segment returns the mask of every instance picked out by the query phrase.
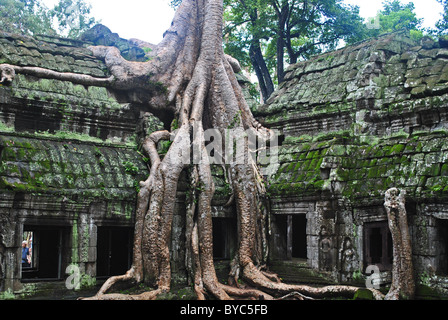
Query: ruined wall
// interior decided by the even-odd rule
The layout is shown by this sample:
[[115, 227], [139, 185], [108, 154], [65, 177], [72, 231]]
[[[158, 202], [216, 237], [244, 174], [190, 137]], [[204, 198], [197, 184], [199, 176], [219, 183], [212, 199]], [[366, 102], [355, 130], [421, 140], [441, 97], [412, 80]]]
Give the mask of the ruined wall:
[[[354, 274], [362, 273], [367, 266], [365, 261], [367, 224], [386, 221], [387, 217], [383, 207], [384, 193], [388, 188], [395, 187], [406, 190], [408, 213], [412, 231], [415, 266], [419, 274], [447, 276], [445, 223], [447, 219], [448, 197], [448, 117], [448, 49], [427, 37], [415, 42], [405, 32], [386, 35], [316, 57], [288, 68], [285, 81], [265, 105], [261, 106], [256, 114], [265, 125], [279, 130], [285, 139], [279, 155], [280, 166], [276, 174], [268, 178], [268, 182], [273, 216], [302, 214], [307, 216], [308, 262], [313, 268], [327, 272], [340, 281], [351, 280]], [[272, 257], [284, 249], [273, 246]], [[324, 250], [322, 239], [331, 247]], [[352, 262], [347, 263], [347, 252]], [[389, 275], [385, 272], [383, 276], [386, 281]]]
[[[81, 274], [95, 277], [97, 270], [97, 232], [100, 227], [133, 229], [138, 182], [147, 177], [148, 171], [145, 157], [136, 152], [138, 136], [164, 126], [160, 120], [125, 101], [120, 100], [115, 93], [103, 87], [78, 85], [70, 82], [50, 79], [39, 79], [29, 75], [17, 74], [12, 83], [0, 85], [0, 244], [0, 292], [9, 289], [16, 291], [23, 288], [20, 251], [24, 230], [58, 230], [62, 235], [61, 249], [58, 275], [53, 277], [64, 279], [69, 275], [64, 273], [67, 266], [73, 264], [79, 266]], [[98, 77], [110, 76], [103, 61], [94, 58], [86, 48], [88, 44], [80, 41], [46, 37], [31, 38], [0, 32], [0, 62], [22, 66], [36, 66], [60, 72], [70, 72]]]
[[[305, 253], [298, 253], [307, 267], [325, 274], [339, 282], [354, 281], [365, 271], [368, 261], [376, 259], [367, 247], [374, 232], [383, 232], [380, 226], [387, 220], [383, 205], [384, 192], [392, 186], [406, 190], [417, 278], [443, 289], [448, 273], [448, 118], [448, 49], [427, 38], [416, 42], [402, 32], [383, 36], [316, 57], [288, 68], [285, 81], [266, 104], [258, 107], [251, 103], [257, 118], [267, 126], [279, 130], [283, 136], [278, 170], [266, 180], [271, 204], [270, 264], [296, 257], [294, 233], [303, 232], [305, 236]], [[40, 79], [19, 73], [10, 85], [0, 85], [0, 292], [9, 288], [17, 290], [23, 287], [20, 263], [20, 244], [24, 229], [42, 226], [62, 228], [66, 254], [62, 260], [62, 268], [70, 264], [79, 265], [83, 273], [95, 278], [98, 259], [98, 231], [100, 227], [132, 228], [138, 184], [148, 173], [146, 159], [136, 152], [138, 138], [170, 125], [164, 115], [154, 116], [125, 92], [116, 92], [103, 87], [77, 85], [67, 81]], [[46, 37], [30, 38], [0, 33], [0, 62], [23, 66], [37, 66], [61, 72], [72, 72], [108, 78], [109, 72], [102, 61], [91, 56], [86, 42]], [[171, 248], [173, 267], [181, 281], [185, 281], [183, 238], [184, 198], [187, 191], [186, 177], [181, 177]], [[230, 196], [230, 189], [221, 166], [214, 166], [212, 170], [216, 188], [212, 211], [220, 226], [237, 229], [234, 209], [224, 207]], [[124, 40], [113, 35], [107, 39], [95, 33], [88, 40], [119, 44], [134, 58], [143, 59], [141, 53]], [[390, 272], [385, 264], [382, 270], [383, 283], [388, 281]], [[295, 224], [304, 224], [296, 216], [305, 217], [306, 227], [300, 232]], [[225, 237], [237, 237], [228, 230], [220, 230]], [[291, 265], [290, 270], [304, 269], [302, 265]], [[248, 81], [239, 76], [242, 87]], [[226, 245], [236, 244], [229, 238]]]
[[[29, 230], [59, 232], [61, 236], [59, 270], [54, 280], [64, 280], [69, 276], [65, 272], [67, 265], [77, 265], [83, 276], [94, 278], [110, 266], [99, 267], [100, 261], [109, 259], [100, 249], [112, 250], [107, 244], [100, 244], [111, 237], [133, 231], [136, 200], [140, 181], [148, 178], [148, 159], [137, 150], [141, 138], [170, 125], [169, 116], [160, 113], [160, 119], [147, 111], [147, 106], [131, 97], [128, 93], [115, 91], [99, 86], [85, 86], [66, 81], [40, 78], [18, 73], [11, 83], [0, 84], [0, 292], [10, 289], [16, 292], [34, 290], [35, 286], [27, 285], [34, 280], [26, 279], [21, 266], [21, 244], [24, 232]], [[39, 36], [32, 38], [0, 32], [0, 62], [20, 66], [40, 67], [59, 72], [69, 72], [107, 79], [110, 75], [103, 61], [92, 56], [87, 47], [91, 45], [113, 45], [118, 47], [127, 59], [141, 61], [145, 60], [145, 51], [99, 25], [86, 33], [82, 39], [90, 42]], [[186, 177], [182, 175], [179, 185], [173, 228], [171, 250], [174, 281], [186, 282], [184, 236], [184, 201], [187, 190]], [[230, 189], [221, 166], [215, 166], [212, 171], [217, 190], [213, 203], [213, 214], [214, 218], [229, 219], [235, 216], [233, 211], [223, 207], [230, 197]], [[167, 149], [162, 142], [158, 147], [162, 155]], [[132, 253], [132, 246], [127, 247], [129, 258]]]

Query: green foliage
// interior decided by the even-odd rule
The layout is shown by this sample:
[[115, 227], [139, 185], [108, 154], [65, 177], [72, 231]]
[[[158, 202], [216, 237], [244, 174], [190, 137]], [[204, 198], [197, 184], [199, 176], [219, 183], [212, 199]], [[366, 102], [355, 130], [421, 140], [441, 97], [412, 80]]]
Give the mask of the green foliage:
[[173, 120], [171, 124], [171, 131], [174, 131], [178, 129], [179, 127], [178, 119], [177, 118], [173, 119]]
[[104, 141], [99, 138], [93, 137], [86, 134], [82, 134], [74, 132], [64, 131], [57, 131], [53, 133], [50, 133], [48, 129], [47, 131], [40, 131], [33, 133], [37, 136], [42, 137], [46, 137], [64, 140], [73, 140], [86, 141], [98, 143], [103, 143]]
[[89, 29], [98, 23], [93, 17], [90, 17], [90, 12], [91, 8], [90, 4], [85, 3], [84, 0], [59, 0], [59, 3], [50, 11], [53, 21], [55, 21], [58, 27], [58, 34], [72, 38], [77, 38], [85, 31]]
[[76, 38], [83, 32], [87, 30], [99, 22], [90, 16], [91, 7], [83, 0], [61, 0], [51, 9], [47, 8], [40, 0], [0, 0], [0, 29], [7, 32], [29, 35], [35, 35], [39, 34], [53, 36]]
[[96, 278], [91, 276], [87, 274], [82, 274], [80, 281], [80, 288], [85, 290], [93, 288], [96, 286]]
[[[225, 22], [224, 39], [225, 52], [239, 60], [242, 66], [256, 72], [260, 83], [270, 82], [276, 85], [277, 77], [281, 81], [284, 73], [283, 62], [292, 64], [302, 59], [306, 59], [315, 54], [335, 49], [339, 44], [341, 39], [347, 42], [355, 42], [365, 37], [366, 30], [359, 15], [358, 7], [344, 5], [341, 0], [300, 1], [288, 0], [224, 0], [225, 7], [224, 18]], [[261, 48], [263, 55], [263, 62], [256, 55], [257, 48]], [[266, 72], [270, 73], [270, 77], [266, 76]]]
[[266, 52], [268, 53], [265, 60], [269, 61], [268, 58], [272, 50], [269, 46], [272, 41], [273, 31], [275, 27], [275, 15], [269, 0], [256, 0], [240, 1], [224, 0], [225, 10], [224, 14], [225, 26], [224, 34], [225, 44], [225, 51], [238, 60], [243, 67], [252, 67], [251, 59], [249, 55], [250, 47], [254, 39], [264, 39], [262, 45]]
[[0, 300], [14, 300], [16, 298], [14, 294], [11, 289], [7, 288], [9, 289], [3, 292], [0, 292]]
[[125, 161], [124, 163], [123, 161], [123, 165], [125, 169], [125, 173], [126, 172], [132, 175], [136, 175], [137, 174], [139, 170], [137, 166], [135, 166], [135, 164], [129, 161]]
[[421, 33], [422, 34], [421, 26], [423, 19], [418, 19], [415, 12], [415, 8], [414, 3], [410, 2], [406, 4], [402, 4], [399, 0], [386, 0], [383, 4], [383, 8], [379, 14], [379, 21], [380, 29], [371, 29], [368, 36], [377, 36], [384, 33], [387, 33], [404, 29], [408, 30], [412, 30], [412, 36], [417, 39]]
[[169, 149], [173, 142], [171, 141], [160, 141], [158, 145], [158, 150], [159, 154], [163, 155], [167, 153]]
[[424, 36], [424, 32], [421, 30], [410, 30], [410, 36], [412, 40], [416, 41], [416, 42], [421, 40]]
[[370, 290], [366, 289], [361, 289], [357, 290], [353, 298], [353, 300], [374, 300], [373, 294]]
[[15, 132], [15, 131], [14, 127], [10, 126], [9, 126], [2, 121], [0, 121], [0, 132]]
[[442, 19], [439, 20], [436, 25], [437, 31], [440, 34], [444, 35], [448, 34], [448, 0], [438, 0], [439, 3], [442, 4], [443, 8]]
[[56, 35], [56, 31], [52, 28], [51, 15], [47, 7], [41, 4], [40, 0], [0, 0], [0, 27], [3, 31], [27, 34], [31, 35], [34, 34], [39, 34]]

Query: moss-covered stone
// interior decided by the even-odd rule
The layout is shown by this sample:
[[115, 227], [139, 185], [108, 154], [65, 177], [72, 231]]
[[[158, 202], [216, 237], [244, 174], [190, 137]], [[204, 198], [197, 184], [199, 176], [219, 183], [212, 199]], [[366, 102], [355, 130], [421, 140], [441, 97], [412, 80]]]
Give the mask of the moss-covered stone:
[[[77, 194], [89, 195], [93, 197], [101, 196], [107, 198], [125, 197], [129, 199], [136, 199], [136, 183], [146, 177], [148, 173], [146, 165], [139, 154], [134, 149], [121, 146], [114, 146], [101, 143], [97, 144], [93, 143], [88, 144], [77, 143], [73, 140], [64, 139], [46, 140], [16, 136], [0, 136], [0, 147], [2, 151], [2, 164], [0, 174], [0, 180], [1, 188], [16, 191], [22, 191], [44, 193], [52, 193], [72, 195]], [[117, 155], [126, 159], [127, 163], [135, 169], [134, 175], [130, 176], [126, 166], [114, 160]], [[107, 164], [107, 170], [94, 155], [101, 154], [102, 162]], [[122, 191], [116, 194], [107, 190], [119, 187]], [[108, 175], [105, 171], [113, 173], [113, 175]]]
[[360, 289], [358, 290], [357, 290], [353, 298], [355, 300], [375, 300], [373, 296], [373, 294], [370, 290], [364, 289]]

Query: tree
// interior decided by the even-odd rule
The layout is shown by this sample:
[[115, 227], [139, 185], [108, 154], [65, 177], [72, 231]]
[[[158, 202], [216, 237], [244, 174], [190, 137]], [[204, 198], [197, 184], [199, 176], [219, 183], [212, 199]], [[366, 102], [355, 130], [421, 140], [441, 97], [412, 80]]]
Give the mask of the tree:
[[438, 0], [439, 3], [442, 4], [443, 8], [442, 19], [439, 20], [436, 24], [437, 31], [441, 34], [447, 34], [448, 32], [448, 1], [446, 0]]
[[[171, 275], [169, 247], [179, 175], [185, 170], [188, 174], [191, 188], [186, 199], [186, 267], [198, 298], [203, 299], [210, 295], [220, 299], [229, 299], [236, 296], [269, 299], [292, 293], [299, 297], [315, 297], [329, 295], [353, 295], [359, 288], [350, 286], [332, 286], [317, 288], [301, 285], [290, 285], [280, 282], [277, 277], [263, 270], [266, 257], [266, 215], [262, 205], [264, 189], [257, 165], [249, 152], [252, 147], [245, 135], [258, 137], [263, 140], [269, 139], [273, 133], [259, 124], [251, 113], [235, 75], [241, 69], [233, 58], [225, 55], [222, 46], [223, 0], [183, 0], [177, 11], [170, 28], [161, 43], [151, 52], [153, 58], [146, 62], [132, 62], [124, 59], [117, 48], [100, 46], [90, 47], [92, 54], [103, 59], [113, 76], [106, 79], [56, 72], [40, 68], [0, 65], [5, 83], [13, 81], [14, 72], [26, 73], [48, 78], [64, 79], [83, 84], [105, 85], [115, 89], [128, 91], [130, 96], [140, 101], [147, 101], [148, 110], [153, 111], [161, 110], [172, 115], [172, 131], [165, 130], [153, 133], [144, 140], [143, 147], [151, 162], [149, 177], [140, 184], [137, 203], [132, 267], [123, 275], [109, 278], [92, 299], [153, 299], [171, 288]], [[208, 145], [204, 136], [208, 128], [215, 128], [215, 158], [220, 161], [226, 156], [218, 151], [220, 146], [225, 146], [227, 129], [242, 133], [237, 138], [236, 148], [242, 147], [239, 161], [222, 161], [233, 195], [229, 201], [235, 207], [238, 221], [238, 249], [231, 263], [230, 281], [228, 285], [220, 283], [217, 278], [213, 261], [213, 245], [211, 203], [214, 192], [214, 185], [211, 173]], [[145, 282], [154, 285], [154, 290], [135, 295], [109, 293], [118, 281]], [[157, 143], [164, 140], [173, 141], [162, 159], [157, 152]], [[248, 284], [254, 289], [238, 288], [240, 280]], [[235, 146], [232, 141], [229, 148], [220, 149], [233, 154]], [[382, 294], [370, 288], [377, 298], [382, 298]]]
[[[133, 90], [144, 89], [145, 95], [153, 83], [162, 84], [167, 89], [156, 95], [152, 94], [150, 105], [156, 108], [169, 109], [173, 114], [177, 129], [173, 132], [163, 131], [154, 133], [145, 140], [144, 147], [150, 158], [152, 165], [150, 175], [146, 181], [142, 183], [138, 198], [134, 245], [133, 266], [125, 275], [109, 278], [94, 298], [105, 299], [150, 299], [170, 289], [171, 277], [169, 247], [174, 206], [179, 175], [184, 170], [188, 170], [191, 187], [187, 201], [186, 244], [187, 252], [187, 267], [198, 298], [203, 300], [208, 293], [219, 299], [228, 299], [232, 296], [252, 296], [270, 299], [272, 294], [277, 295], [293, 291], [312, 295], [349, 293], [353, 294], [358, 288], [341, 286], [316, 288], [283, 284], [259, 268], [264, 263], [264, 213], [260, 205], [263, 190], [256, 164], [246, 152], [242, 163], [225, 163], [237, 213], [239, 229], [239, 248], [231, 264], [231, 283], [237, 284], [241, 279], [258, 289], [241, 289], [218, 282], [213, 261], [211, 202], [214, 192], [214, 187], [207, 156], [204, 135], [205, 128], [216, 128], [224, 138], [226, 128], [242, 129], [266, 139], [271, 133], [256, 121], [250, 111], [234, 74], [239, 69], [234, 60], [226, 57], [222, 48], [223, 0], [184, 0], [176, 12], [171, 28], [167, 31], [164, 39], [153, 52], [155, 58], [145, 63], [133, 63], [123, 60], [116, 48], [100, 47], [91, 48], [94, 54], [104, 59], [115, 78], [114, 87]], [[106, 293], [116, 281], [131, 280], [156, 282], [156, 290], [136, 296], [128, 296]], [[171, 134], [175, 137], [163, 160], [157, 154], [156, 145], [159, 140], [169, 139]], [[185, 150], [201, 150], [198, 162], [185, 161]], [[246, 139], [241, 139], [245, 151], [250, 147]], [[225, 145], [226, 141], [222, 140], [219, 144]]]
[[366, 36], [366, 29], [359, 15], [359, 8], [345, 5], [339, 0], [327, 0], [323, 1], [311, 0], [302, 1], [294, 0], [238, 0], [236, 1], [227, 1], [225, 40], [225, 48], [226, 52], [241, 61], [244, 67], [248, 67], [250, 62], [251, 69], [256, 73], [263, 97], [267, 100], [274, 90], [274, 82], [281, 83], [284, 78], [285, 63], [294, 64], [300, 59], [306, 59], [313, 55], [335, 48], [343, 40], [349, 43], [360, 40]]
[[388, 293], [385, 299], [397, 300], [400, 298], [412, 299], [415, 294], [415, 289], [414, 272], [412, 258], [412, 249], [407, 218], [407, 214], [405, 206], [405, 190], [399, 190], [395, 188], [390, 188], [385, 194], [385, 199], [384, 206], [388, 215], [389, 227], [392, 236], [393, 252], [393, 261], [392, 284]]
[[341, 1], [285, 1], [271, 0], [272, 6], [274, 7], [277, 18], [276, 42], [277, 56], [277, 75], [279, 83], [283, 82], [284, 74], [284, 64], [283, 64], [285, 48], [289, 59], [288, 63], [293, 64], [297, 62], [299, 58], [309, 58], [310, 55], [316, 54], [328, 50], [334, 50], [341, 40], [345, 40], [348, 43], [354, 42], [361, 39], [364, 29], [358, 7], [344, 6]]
[[50, 12], [52, 17], [56, 22], [58, 33], [69, 38], [77, 38], [85, 31], [97, 24], [99, 22], [94, 17], [90, 17], [90, 12], [91, 8], [90, 4], [86, 4], [83, 0], [59, 0], [59, 1]]
[[39, 0], [0, 0], [0, 29], [7, 32], [14, 33], [19, 33], [29, 35], [35, 35], [40, 34], [44, 35], [57, 36], [76, 38], [82, 33], [90, 28], [98, 22], [92, 17], [90, 17], [90, 11], [91, 7], [82, 0], [61, 0], [55, 5], [53, 9], [49, 9]]
[[[415, 13], [415, 7], [413, 3], [403, 4], [398, 0], [388, 0], [383, 3], [383, 8], [379, 15], [380, 23], [378, 29], [368, 29], [359, 15], [359, 7], [345, 5], [339, 0], [226, 0], [225, 23], [225, 52], [233, 56], [241, 62], [242, 66], [247, 68], [256, 74], [262, 95], [266, 101], [274, 90], [276, 84], [283, 82], [285, 65], [297, 63], [300, 59], [305, 60], [314, 55], [327, 51], [333, 50], [343, 42], [349, 44], [385, 33], [391, 32], [403, 29], [411, 30], [417, 37], [422, 35], [421, 27], [422, 19], [418, 19]], [[442, 22], [438, 23], [443, 26]]]
[[54, 35], [56, 34], [52, 27], [51, 18], [47, 8], [42, 5], [39, 0], [0, 0], [0, 29], [7, 32], [14, 33], [21, 33], [30, 35], [37, 34], [47, 34]]
[[225, 12], [225, 19], [228, 23], [224, 31], [225, 35], [225, 51], [242, 63], [244, 67], [247, 67], [256, 74], [261, 94], [265, 101], [275, 91], [274, 82], [271, 75], [271, 71], [275, 69], [275, 55], [271, 55], [265, 56], [263, 52], [263, 46], [272, 36], [272, 30], [275, 26], [273, 14], [269, 5], [269, 0], [254, 0], [232, 1], [227, 0], [225, 3], [227, 9]]
[[406, 4], [402, 4], [399, 0], [386, 0], [383, 4], [383, 8], [379, 14], [379, 29], [370, 29], [369, 36], [373, 37], [382, 34], [400, 30], [404, 29], [408, 30], [419, 31], [421, 32], [421, 26], [423, 19], [419, 19], [414, 11], [416, 6], [411, 2]]

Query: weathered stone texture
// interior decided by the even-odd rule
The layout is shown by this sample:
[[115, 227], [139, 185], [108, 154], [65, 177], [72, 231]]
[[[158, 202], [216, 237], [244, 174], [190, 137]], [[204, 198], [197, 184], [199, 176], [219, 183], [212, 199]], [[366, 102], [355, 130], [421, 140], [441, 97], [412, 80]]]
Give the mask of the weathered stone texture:
[[[117, 94], [104, 87], [85, 86], [66, 81], [39, 78], [17, 73], [11, 84], [0, 85], [0, 191], [1, 195], [0, 208], [0, 291], [10, 288], [16, 291], [21, 289], [20, 249], [24, 228], [39, 230], [45, 227], [59, 230], [63, 239], [64, 253], [60, 256], [59, 271], [61, 278], [68, 277], [63, 273], [69, 264], [78, 264], [83, 275], [95, 276], [97, 257], [97, 230], [99, 226], [110, 228], [132, 228], [133, 224], [138, 185], [148, 174], [147, 160], [135, 151], [138, 138], [147, 133], [163, 128], [163, 123], [151, 114], [127, 102], [117, 101]], [[20, 66], [44, 68], [59, 72], [68, 72], [106, 78], [110, 74], [103, 61], [94, 57], [86, 47], [90, 44], [80, 41], [39, 36], [32, 38], [0, 33], [0, 62]]]
[[[349, 243], [353, 248], [351, 270], [352, 274], [365, 271], [366, 238], [364, 234], [367, 224], [387, 220], [383, 207], [384, 194], [387, 189], [395, 187], [406, 190], [408, 211], [412, 231], [415, 265], [418, 272], [443, 277], [448, 275], [446, 224], [447, 218], [444, 213], [448, 207], [448, 118], [448, 68], [447, 49], [438, 42], [425, 38], [418, 42], [413, 41], [404, 33], [393, 33], [322, 55], [289, 67], [285, 81], [264, 106], [259, 107], [256, 113], [264, 124], [280, 131], [285, 138], [279, 154], [280, 167], [277, 172], [268, 178], [268, 188], [272, 201], [272, 214], [277, 215], [303, 214], [303, 208], [331, 200], [330, 214], [320, 215], [312, 210], [305, 210], [311, 227], [307, 232], [311, 243], [316, 243], [314, 230], [325, 227], [338, 253], [331, 256], [335, 258], [330, 269], [322, 266], [321, 248], [315, 246], [308, 250], [308, 263], [314, 268], [326, 271], [340, 281], [350, 280], [352, 276], [344, 266], [344, 252], [350, 252], [343, 245]], [[390, 280], [390, 274], [382, 273], [383, 282]]]
[[[64, 248], [58, 268], [61, 279], [66, 278], [65, 269], [70, 264], [78, 265], [83, 276], [95, 277], [98, 271], [99, 241], [107, 242], [110, 236], [99, 238], [99, 228], [106, 229], [113, 234], [114, 230], [132, 230], [139, 182], [147, 178], [149, 159], [137, 151], [141, 138], [170, 125], [150, 113], [142, 103], [135, 103], [123, 92], [116, 92], [106, 87], [81, 85], [67, 81], [34, 77], [18, 73], [12, 82], [0, 84], [0, 292], [10, 288], [17, 293], [24, 287], [20, 264], [20, 246], [25, 228], [40, 231], [43, 227], [60, 231]], [[109, 71], [102, 60], [95, 58], [87, 47], [91, 45], [113, 45], [118, 47], [127, 59], [141, 61], [147, 59], [145, 51], [106, 29], [98, 27], [85, 35], [84, 40], [88, 42], [39, 36], [32, 38], [0, 32], [0, 62], [25, 67], [40, 67], [59, 72], [69, 72], [103, 78], [110, 77]], [[174, 280], [185, 284], [184, 211], [185, 193], [189, 187], [183, 174], [179, 183], [178, 201], [175, 212], [171, 250]], [[213, 211], [214, 217], [223, 218], [234, 218], [234, 211], [222, 207], [230, 198], [230, 188], [221, 166], [213, 166], [213, 172], [216, 188]], [[162, 155], [167, 149], [162, 142], [158, 147]], [[127, 255], [132, 257], [132, 246], [129, 244]], [[242, 84], [248, 81], [240, 75], [239, 80]]]
[[[387, 218], [383, 205], [385, 191], [391, 187], [405, 189], [417, 279], [425, 278], [425, 283], [447, 291], [448, 261], [448, 54], [446, 44], [425, 38], [416, 43], [405, 33], [395, 33], [368, 40], [288, 67], [285, 80], [265, 105], [257, 106], [247, 93], [247, 78], [237, 75], [257, 119], [267, 126], [280, 131], [284, 140], [279, 152], [279, 168], [274, 174], [266, 177], [270, 206], [270, 267], [282, 272], [289, 281], [329, 282], [354, 282], [365, 279], [366, 259], [371, 241], [366, 230], [371, 227], [378, 231]], [[147, 177], [147, 160], [136, 152], [136, 143], [142, 136], [170, 126], [169, 117], [162, 114], [157, 118], [123, 92], [117, 92], [104, 87], [78, 85], [67, 81], [40, 79], [18, 73], [12, 83], [0, 86], [0, 289], [21, 289], [20, 246], [24, 226], [44, 226], [63, 228], [62, 237], [68, 254], [61, 259], [63, 267], [73, 263], [79, 265], [83, 274], [94, 277], [97, 271], [100, 228], [133, 227], [138, 181]], [[0, 62], [22, 66], [36, 66], [60, 72], [71, 72], [104, 78], [110, 75], [103, 61], [91, 56], [87, 42], [47, 37], [30, 38], [0, 33]], [[184, 199], [189, 187], [183, 174], [179, 183], [171, 249], [175, 281], [185, 282], [184, 257]], [[237, 227], [234, 209], [224, 207], [230, 197], [231, 189], [221, 166], [212, 166], [212, 172], [216, 187], [212, 215], [230, 229], [221, 231], [220, 237], [228, 237]], [[105, 36], [94, 32], [86, 39], [96, 44], [116, 45], [133, 60], [142, 60], [145, 56], [129, 42], [106, 30]], [[292, 258], [298, 233], [304, 233], [305, 254], [284, 264], [280, 261]], [[390, 282], [390, 269], [381, 268], [382, 283]], [[298, 216], [305, 217], [306, 225], [299, 231], [294, 224]], [[294, 279], [295, 272], [306, 280]], [[317, 277], [315, 271], [331, 278]], [[167, 148], [160, 144], [161, 153]], [[236, 248], [230, 248], [230, 256]], [[236, 244], [229, 240], [226, 245]]]
[[258, 109], [259, 116], [266, 124], [283, 131], [285, 135], [298, 136], [305, 134], [314, 135], [324, 131], [348, 130], [355, 126], [355, 131], [362, 135], [381, 135], [394, 133], [402, 130], [408, 133], [417, 130], [446, 127], [446, 95], [448, 88], [447, 48], [441, 48], [438, 42], [428, 41], [425, 46], [419, 45], [403, 33], [393, 33], [316, 57], [289, 67], [286, 74], [285, 81], [269, 100], [267, 104]]

